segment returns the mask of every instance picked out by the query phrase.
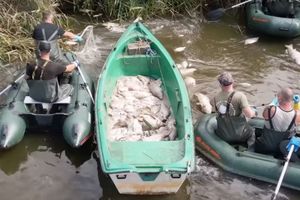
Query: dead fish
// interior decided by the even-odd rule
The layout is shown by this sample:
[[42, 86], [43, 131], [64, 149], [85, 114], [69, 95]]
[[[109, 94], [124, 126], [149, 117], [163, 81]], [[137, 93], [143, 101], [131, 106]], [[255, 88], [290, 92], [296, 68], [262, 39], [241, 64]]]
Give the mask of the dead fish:
[[196, 99], [196, 105], [199, 106], [201, 112], [208, 114], [212, 112], [212, 104], [211, 106], [209, 98], [205, 95], [201, 93], [195, 93], [193, 97], [197, 98]]
[[142, 21], [142, 17], [138, 16], [133, 22], [134, 23], [138, 23], [136, 22]]
[[162, 126], [162, 122], [157, 118], [154, 116], [147, 115], [143, 115], [144, 122], [153, 130], [153, 129], [157, 129]]
[[192, 43], [192, 41], [190, 40], [188, 40], [187, 43], [188, 44]]
[[185, 83], [187, 88], [192, 87], [194, 87], [196, 84], [196, 80], [192, 77], [188, 76], [184, 78]]
[[256, 43], [259, 39], [259, 37], [252, 37], [254, 38], [249, 38], [244, 41], [245, 46], [246, 45]]
[[184, 67], [182, 65], [178, 63], [177, 65], [176, 63], [176, 65], [178, 69], [182, 69]]
[[162, 92], [161, 85], [162, 83], [160, 79], [156, 79], [158, 80], [151, 80], [148, 87], [149, 87], [149, 89], [153, 96], [154, 96], [160, 99], [163, 99], [163, 90]]
[[187, 68], [189, 65], [190, 64], [186, 61], [184, 61], [181, 63], [182, 67], [183, 68]]
[[178, 37], [185, 37], [183, 36], [185, 35], [182, 34], [178, 35]]
[[113, 32], [124, 32], [125, 30], [125, 28], [120, 26], [119, 24], [110, 22], [105, 23], [101, 24], [104, 26], [109, 30]]
[[179, 48], [175, 48], [174, 51], [177, 52], [183, 52], [184, 51], [186, 47], [177, 47]]
[[249, 83], [244, 82], [242, 83], [241, 83], [236, 84], [242, 87], [246, 87], [245, 88], [253, 86]]
[[128, 124], [128, 132], [131, 132], [135, 134], [142, 134], [143, 132], [142, 126], [138, 120], [139, 119], [131, 119], [129, 123]]
[[288, 54], [292, 57], [290, 58], [294, 59], [297, 64], [300, 65], [300, 52], [293, 48], [293, 44], [289, 44], [291, 45], [285, 45], [285, 47], [287, 48]]
[[176, 128], [172, 128], [170, 131], [169, 138], [170, 141], [172, 141], [176, 139], [177, 135], [177, 133]]
[[193, 74], [196, 70], [195, 68], [185, 68], [187, 69], [181, 68], [183, 69], [179, 69], [181, 74], [183, 75], [181, 76], [188, 76]]

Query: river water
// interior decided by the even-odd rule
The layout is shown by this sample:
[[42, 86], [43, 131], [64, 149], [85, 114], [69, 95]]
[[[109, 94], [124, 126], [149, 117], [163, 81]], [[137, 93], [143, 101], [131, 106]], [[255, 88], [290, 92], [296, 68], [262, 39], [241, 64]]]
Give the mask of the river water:
[[[90, 200], [97, 199], [119, 199], [180, 200], [187, 199], [212, 200], [269, 199], [276, 185], [274, 185], [238, 176], [225, 172], [203, 158], [197, 152], [197, 164], [196, 169], [176, 194], [159, 196], [134, 196], [120, 195], [108, 177], [101, 172], [97, 152], [93, 143], [89, 142], [81, 149], [75, 150], [66, 145], [60, 133], [41, 131], [27, 133], [21, 143], [11, 149], [0, 152], [0, 199], [5, 200], [58, 199], [56, 200], [75, 199]], [[230, 71], [234, 76], [236, 83], [236, 89], [246, 92], [249, 102], [253, 105], [259, 105], [270, 102], [276, 93], [281, 87], [288, 86], [294, 89], [296, 93], [300, 93], [300, 67], [295, 64], [286, 53], [284, 45], [292, 43], [295, 47], [300, 49], [300, 39], [286, 40], [272, 39], [260, 37], [257, 43], [249, 45], [244, 45], [244, 40], [255, 35], [246, 32], [244, 27], [237, 24], [233, 19], [225, 18], [217, 23], [201, 23], [197, 20], [186, 19], [174, 20], [165, 20], [161, 19], [145, 22], [165, 46], [178, 64], [186, 60], [197, 70], [193, 76], [196, 80], [197, 85], [193, 90], [207, 95], [211, 97], [219, 91], [216, 76], [224, 70]], [[94, 29], [96, 39], [97, 49], [86, 58], [90, 59], [87, 69], [92, 78], [96, 81], [109, 50], [122, 33], [123, 27], [118, 27], [112, 31], [108, 31], [105, 27], [99, 26]], [[280, 199], [287, 199], [294, 200], [299, 199], [300, 193], [283, 187], [280, 191]], [[186, 47], [185, 51], [177, 53], [173, 50], [178, 47]], [[200, 116], [198, 111], [194, 110], [194, 119]], [[8, 75], [2, 72], [2, 78]], [[244, 83], [249, 83], [246, 88]]]

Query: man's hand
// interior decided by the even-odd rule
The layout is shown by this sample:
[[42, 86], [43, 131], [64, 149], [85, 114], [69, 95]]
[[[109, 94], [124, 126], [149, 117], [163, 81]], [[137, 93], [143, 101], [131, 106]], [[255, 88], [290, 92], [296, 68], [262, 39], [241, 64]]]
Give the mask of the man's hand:
[[298, 137], [293, 136], [290, 140], [287, 146], [286, 147], [289, 152], [292, 144], [293, 146], [294, 144], [294, 152], [298, 151], [298, 150], [300, 146], [300, 138]]
[[78, 60], [75, 60], [71, 63], [74, 64], [77, 69], [80, 65], [80, 64]]
[[73, 40], [76, 42], [82, 42], [83, 40], [81, 36], [77, 35], [76, 35]]

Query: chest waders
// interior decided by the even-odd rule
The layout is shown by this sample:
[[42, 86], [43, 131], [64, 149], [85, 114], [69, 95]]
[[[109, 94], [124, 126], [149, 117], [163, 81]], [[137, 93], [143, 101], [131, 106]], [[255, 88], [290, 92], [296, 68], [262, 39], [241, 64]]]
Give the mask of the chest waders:
[[296, 134], [296, 130], [294, 125], [297, 114], [295, 110], [295, 114], [292, 120], [289, 125], [287, 130], [282, 132], [274, 130], [274, 128], [271, 116], [271, 110], [272, 106], [268, 109], [268, 114], [270, 126], [270, 129], [264, 127], [263, 134], [258, 138], [257, 139], [255, 146], [255, 151], [266, 154], [271, 153], [277, 154], [280, 151], [279, 146], [280, 142], [284, 140], [289, 139]]
[[[253, 130], [247, 122], [246, 118], [243, 115], [242, 117], [238, 116], [230, 116], [229, 111], [230, 105], [235, 92], [232, 92], [228, 98], [226, 106], [226, 110], [225, 114], [222, 114], [218, 112], [218, 108], [217, 109], [215, 98], [214, 100], [216, 110], [218, 113], [217, 120], [217, 128], [216, 133], [220, 138], [229, 143], [234, 143], [247, 142], [249, 148], [253, 143], [254, 145]], [[253, 142], [252, 140], [253, 137]]]
[[57, 34], [59, 29], [57, 28], [47, 40], [46, 37], [45, 29], [42, 29], [42, 32], [44, 40], [36, 40], [36, 54], [37, 58], [40, 58], [40, 53], [39, 48], [38, 48], [41, 41], [45, 41], [49, 42], [51, 46], [50, 55], [50, 60], [52, 60], [54, 62], [59, 62], [67, 64], [69, 64], [66, 60], [59, 46], [58, 40], [57, 39], [53, 40], [53, 39]]
[[[48, 61], [47, 61], [40, 67], [36, 65], [31, 77], [32, 80], [27, 80], [28, 85], [30, 89], [29, 90], [29, 96], [33, 98], [34, 100], [46, 103], [50, 103], [54, 102], [58, 99], [60, 90], [57, 78], [52, 79], [48, 80], [42, 80], [43, 74], [44, 74], [44, 70], [48, 63]], [[41, 70], [40, 77], [36, 77], [36, 72], [39, 67]]]

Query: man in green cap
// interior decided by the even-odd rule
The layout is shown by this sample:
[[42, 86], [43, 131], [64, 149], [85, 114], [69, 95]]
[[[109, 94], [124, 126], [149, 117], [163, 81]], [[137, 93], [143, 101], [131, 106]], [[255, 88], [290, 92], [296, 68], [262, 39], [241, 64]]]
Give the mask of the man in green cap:
[[254, 111], [250, 108], [246, 96], [241, 92], [234, 90], [233, 85], [234, 81], [231, 74], [228, 72], [222, 72], [218, 77], [218, 81], [222, 90], [214, 97], [213, 101], [213, 105], [217, 113], [217, 127], [216, 134], [225, 141], [229, 143], [239, 143], [243, 142], [247, 143], [247, 146], [253, 148], [255, 140], [254, 130], [248, 125], [246, 117], [251, 118], [256, 115]]

